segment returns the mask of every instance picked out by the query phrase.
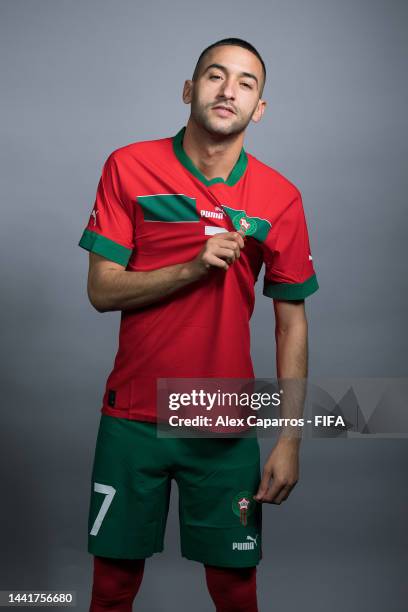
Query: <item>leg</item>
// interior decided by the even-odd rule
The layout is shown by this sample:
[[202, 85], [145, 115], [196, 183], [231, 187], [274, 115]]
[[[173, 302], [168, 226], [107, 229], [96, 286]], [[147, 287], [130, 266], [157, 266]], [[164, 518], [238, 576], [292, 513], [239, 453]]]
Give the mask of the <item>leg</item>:
[[89, 612], [102, 612], [109, 609], [113, 612], [131, 612], [133, 601], [140, 587], [143, 578], [145, 559], [139, 559], [132, 560], [124, 559], [115, 559], [97, 556], [94, 556], [94, 567], [92, 597]]
[[205, 565], [206, 579], [208, 589], [212, 599], [216, 607], [216, 612], [258, 612], [256, 588], [256, 567], [240, 568], [218, 567], [209, 565]]
[[106, 609], [115, 612], [131, 612], [133, 602], [142, 581], [145, 559], [162, 550], [170, 493], [170, 480], [162, 464], [162, 447], [156, 437], [154, 424], [102, 415], [96, 447], [92, 481], [88, 529], [88, 552], [94, 556], [94, 580], [90, 612], [101, 612]]
[[251, 568], [257, 566], [262, 557], [262, 505], [253, 499], [260, 481], [259, 445], [256, 438], [215, 439], [184, 439], [191, 444], [187, 447], [188, 453], [180, 443], [179, 461], [181, 465], [175, 475], [179, 488], [179, 503], [181, 550], [184, 557], [218, 568]]

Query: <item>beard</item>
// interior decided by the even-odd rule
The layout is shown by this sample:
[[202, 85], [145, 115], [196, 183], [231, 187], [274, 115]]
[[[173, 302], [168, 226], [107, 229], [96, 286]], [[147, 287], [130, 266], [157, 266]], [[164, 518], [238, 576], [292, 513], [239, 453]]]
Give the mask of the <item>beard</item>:
[[204, 105], [199, 102], [193, 94], [191, 105], [191, 115], [195, 123], [210, 134], [212, 137], [225, 139], [225, 137], [233, 137], [244, 132], [251, 120], [253, 114], [256, 108], [256, 104], [253, 110], [244, 117], [238, 112], [229, 119], [225, 120], [213, 114], [211, 110], [216, 104], [216, 102]]

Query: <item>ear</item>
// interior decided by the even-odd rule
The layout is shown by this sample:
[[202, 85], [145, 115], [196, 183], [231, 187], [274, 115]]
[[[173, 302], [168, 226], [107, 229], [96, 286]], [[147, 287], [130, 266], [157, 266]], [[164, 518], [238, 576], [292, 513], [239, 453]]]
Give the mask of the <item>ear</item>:
[[194, 85], [193, 81], [191, 80], [186, 80], [184, 84], [182, 96], [183, 102], [186, 104], [190, 104], [192, 99], [192, 93]]
[[265, 111], [267, 104], [265, 100], [260, 99], [254, 112], [251, 119], [256, 123], [258, 123], [261, 119]]

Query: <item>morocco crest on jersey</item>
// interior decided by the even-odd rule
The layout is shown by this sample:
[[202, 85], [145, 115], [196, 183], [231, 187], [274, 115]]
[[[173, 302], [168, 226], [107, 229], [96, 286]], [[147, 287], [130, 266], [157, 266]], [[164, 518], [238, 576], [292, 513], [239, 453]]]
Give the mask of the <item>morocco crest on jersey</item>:
[[255, 502], [252, 498], [252, 493], [249, 491], [241, 491], [233, 498], [232, 505], [232, 511], [240, 518], [240, 522], [243, 526], [247, 526], [247, 519], [254, 509]]
[[233, 224], [236, 229], [243, 231], [244, 234], [249, 236], [255, 233], [257, 228], [257, 224], [254, 218], [247, 217], [245, 213], [239, 212], [239, 215], [234, 216], [233, 220]]

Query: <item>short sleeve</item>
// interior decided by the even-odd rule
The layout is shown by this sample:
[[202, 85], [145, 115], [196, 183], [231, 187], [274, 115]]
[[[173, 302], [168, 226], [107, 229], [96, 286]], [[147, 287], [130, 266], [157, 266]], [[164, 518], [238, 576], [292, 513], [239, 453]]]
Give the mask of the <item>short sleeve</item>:
[[302, 300], [319, 289], [310, 249], [307, 226], [300, 192], [297, 196], [289, 203], [276, 220], [263, 245], [265, 268], [265, 272], [263, 294], [274, 299], [289, 300]]
[[134, 247], [134, 211], [124, 194], [123, 181], [113, 152], [105, 162], [97, 190], [94, 206], [90, 216], [88, 224], [79, 242], [79, 246], [89, 251], [93, 252], [122, 265], [127, 266]]

